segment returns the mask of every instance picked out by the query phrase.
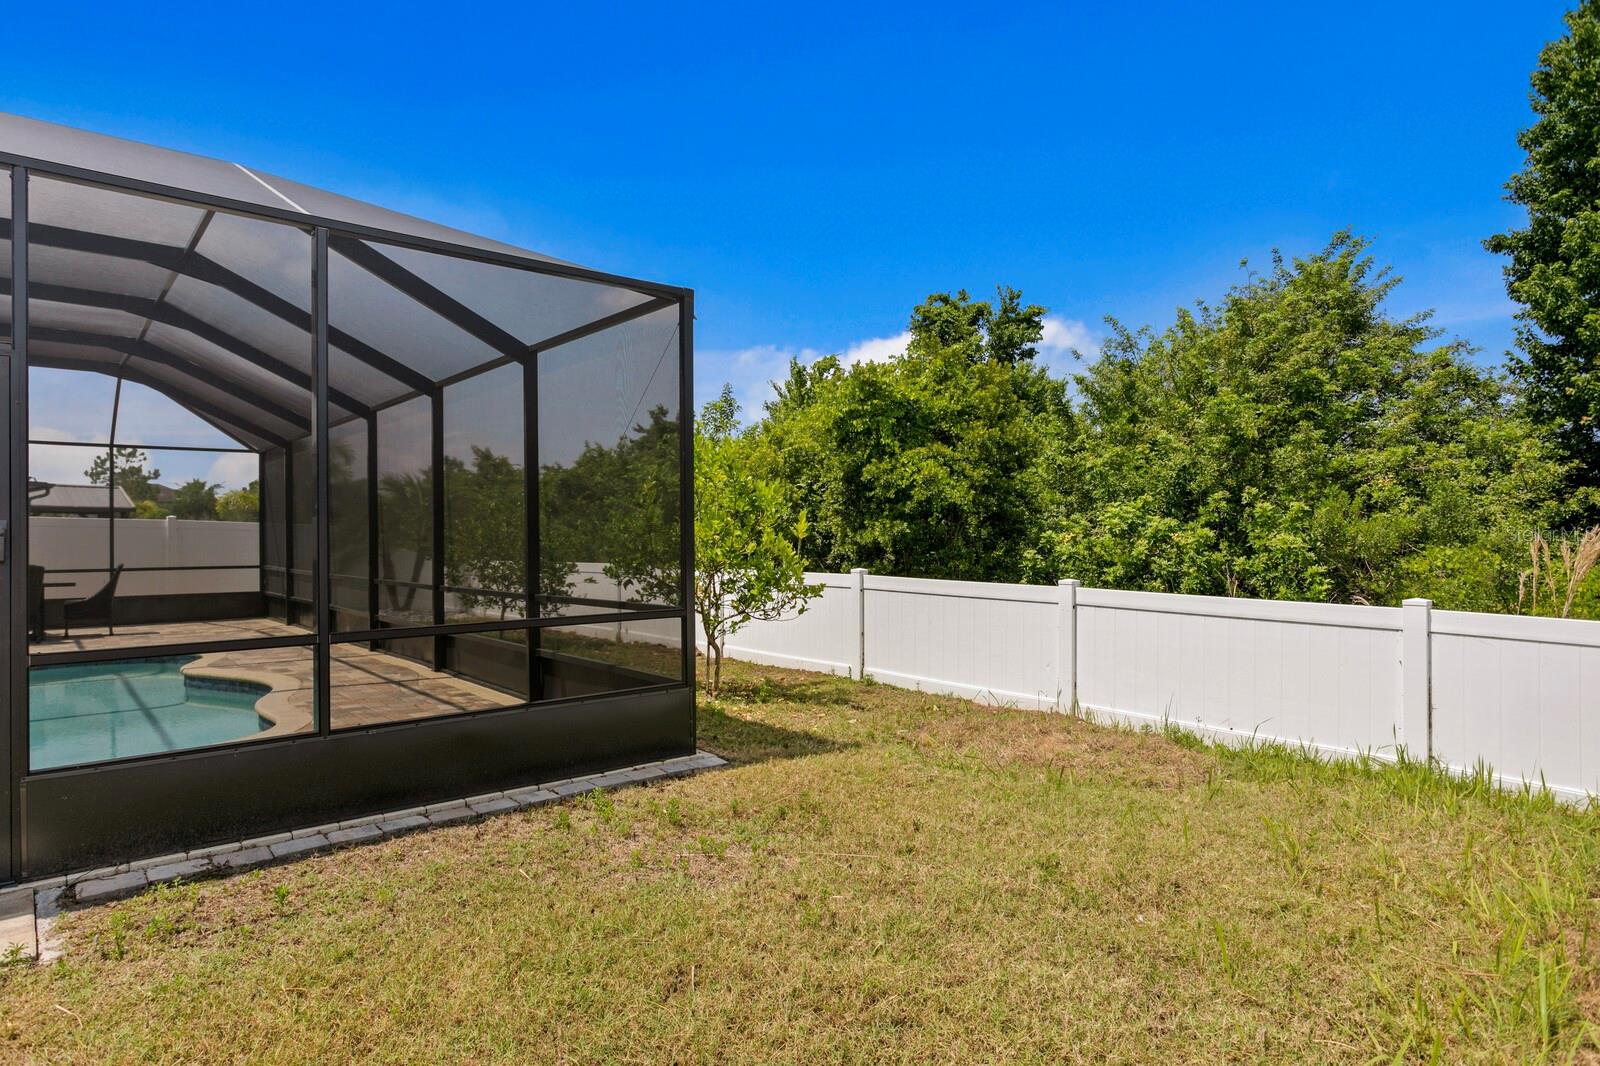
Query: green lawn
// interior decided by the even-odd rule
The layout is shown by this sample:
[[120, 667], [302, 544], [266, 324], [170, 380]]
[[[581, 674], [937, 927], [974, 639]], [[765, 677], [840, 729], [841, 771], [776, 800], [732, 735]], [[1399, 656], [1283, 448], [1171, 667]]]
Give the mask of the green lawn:
[[735, 761], [727, 770], [335, 853], [233, 879], [169, 888], [68, 917], [68, 956], [51, 967], [0, 967], [0, 1059], [28, 1061], [340, 1062], [983, 1061], [1562, 1061], [1596, 1055], [1597, 947], [1590, 935], [1600, 891], [1600, 816], [1407, 769], [1321, 765], [1281, 751], [1221, 752], [1187, 739], [1109, 729], [1064, 716], [989, 709], [872, 684], [731, 664], [727, 699], [702, 706], [702, 743]]

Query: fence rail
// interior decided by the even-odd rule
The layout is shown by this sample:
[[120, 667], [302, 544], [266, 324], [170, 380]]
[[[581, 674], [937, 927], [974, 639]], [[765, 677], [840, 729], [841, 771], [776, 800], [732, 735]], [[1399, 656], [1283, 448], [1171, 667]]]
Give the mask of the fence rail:
[[800, 617], [751, 624], [732, 637], [726, 654], [750, 661], [836, 673], [999, 704], [1056, 710], [1078, 706], [1096, 715], [1144, 725], [1171, 722], [1215, 738], [1277, 740], [1336, 755], [1364, 752], [1392, 759], [1401, 748], [1463, 773], [1484, 762], [1505, 784], [1538, 783], [1571, 798], [1600, 794], [1600, 623], [1435, 611], [1428, 600], [1409, 600], [1400, 608], [1235, 599], [1086, 588], [1071, 580], [1054, 587], [879, 577], [857, 569], [848, 574], [808, 574], [825, 590]]

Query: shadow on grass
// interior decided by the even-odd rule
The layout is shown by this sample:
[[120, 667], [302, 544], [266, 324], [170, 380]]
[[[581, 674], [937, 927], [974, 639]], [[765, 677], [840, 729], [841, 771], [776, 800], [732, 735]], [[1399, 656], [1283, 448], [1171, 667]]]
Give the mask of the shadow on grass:
[[728, 671], [722, 686], [723, 699], [754, 704], [767, 703], [785, 703], [816, 706], [845, 707], [855, 702], [851, 697], [861, 689], [860, 683], [838, 675], [788, 672], [766, 669], [759, 673], [742, 668], [745, 664], [739, 664], [739, 668]]
[[702, 703], [698, 710], [699, 745], [737, 764], [746, 764], [819, 755], [855, 747], [855, 743], [838, 741], [815, 733], [782, 727], [729, 714], [724, 710]]

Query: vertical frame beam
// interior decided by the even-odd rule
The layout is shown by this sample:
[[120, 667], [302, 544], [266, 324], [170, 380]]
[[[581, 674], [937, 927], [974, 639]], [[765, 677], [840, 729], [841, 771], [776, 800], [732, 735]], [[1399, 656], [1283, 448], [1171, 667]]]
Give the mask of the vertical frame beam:
[[[367, 415], [366, 496], [365, 502], [367, 521], [367, 586], [368, 628], [380, 629], [379, 617], [381, 608], [379, 577], [378, 441], [378, 423], [377, 412]], [[378, 641], [368, 643], [371, 650], [377, 650]]]
[[7, 776], [3, 823], [4, 845], [0, 853], [0, 882], [21, 879], [25, 846], [21, 831], [21, 782], [28, 763], [28, 720], [27, 609], [26, 581], [17, 581], [18, 574], [25, 576], [28, 557], [28, 404], [26, 355], [28, 344], [28, 169], [19, 167], [12, 170], [12, 238], [12, 353], [9, 359], [9, 542], [3, 565], [4, 586], [9, 596], [9, 625], [4, 628], [9, 648], [8, 692], [3, 711], [6, 718], [0, 744], [0, 768]]
[[[445, 546], [444, 394], [443, 388], [434, 388], [431, 399], [432, 535], [433, 566], [432, 571], [432, 624], [444, 624]], [[435, 636], [434, 641], [434, 669], [443, 671], [445, 664], [445, 651], [449, 637]]]
[[[538, 617], [539, 566], [541, 557], [540, 536], [539, 423], [538, 390], [538, 352], [531, 352], [522, 363], [523, 382], [524, 515], [525, 531], [524, 544], [524, 593], [525, 597], [524, 618]], [[528, 689], [530, 703], [542, 699], [542, 671], [539, 659], [540, 632], [537, 628], [525, 630], [528, 664]]]
[[316, 723], [319, 735], [326, 737], [330, 730], [331, 706], [330, 670], [331, 666], [331, 592], [329, 488], [330, 474], [328, 379], [329, 373], [328, 229], [319, 226], [314, 232], [313, 275], [313, 366], [314, 413], [312, 440], [316, 487], [315, 513], [313, 517], [315, 536], [311, 570], [312, 574], [316, 644], [314, 683]]
[[294, 621], [295, 576], [294, 487], [292, 442], [286, 442], [282, 448], [283, 460], [282, 491], [283, 543], [283, 591], [284, 601], [283, 612], [285, 624], [293, 625]]
[[269, 597], [267, 567], [267, 517], [266, 502], [268, 498], [263, 458], [264, 452], [257, 452], [257, 490], [258, 494], [257, 525], [258, 561], [257, 569], [259, 590], [261, 594], [262, 612], [264, 616], [268, 614]]
[[[107, 501], [108, 505], [107, 526], [108, 536], [107, 553], [108, 575], [115, 570], [117, 554], [116, 549], [116, 450], [117, 428], [120, 411], [120, 400], [124, 377], [120, 367], [114, 389], [113, 405], [108, 438], [107, 454], [108, 460], [107, 474], [108, 490]], [[114, 621], [114, 602], [108, 606], [108, 615]], [[127, 361], [127, 357], [123, 356], [123, 366]]]
[[[683, 675], [692, 693], [696, 687], [694, 613], [694, 452], [693, 341], [694, 310], [693, 294], [687, 292], [679, 303], [679, 398], [680, 452], [680, 555], [681, 601], [683, 608], [682, 639]], [[695, 746], [698, 737], [697, 701], [692, 701], [690, 746]]]

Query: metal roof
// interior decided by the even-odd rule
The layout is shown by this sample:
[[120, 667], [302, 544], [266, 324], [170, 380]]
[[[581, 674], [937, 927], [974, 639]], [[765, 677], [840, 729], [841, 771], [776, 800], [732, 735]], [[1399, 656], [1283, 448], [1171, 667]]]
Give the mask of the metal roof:
[[[108, 491], [105, 485], [63, 485], [57, 484], [51, 486], [48, 492], [41, 496], [29, 498], [29, 511], [38, 514], [48, 513], [94, 515], [106, 515], [108, 508]], [[136, 506], [127, 493], [120, 485], [113, 490], [115, 497], [114, 508], [118, 514], [131, 514]]]

